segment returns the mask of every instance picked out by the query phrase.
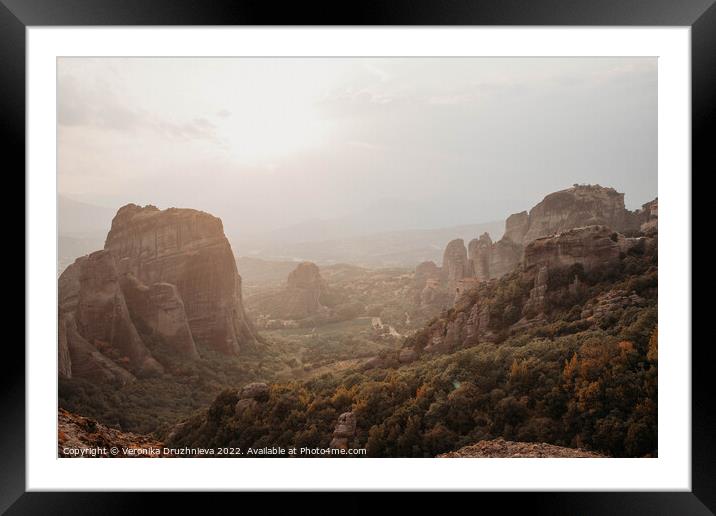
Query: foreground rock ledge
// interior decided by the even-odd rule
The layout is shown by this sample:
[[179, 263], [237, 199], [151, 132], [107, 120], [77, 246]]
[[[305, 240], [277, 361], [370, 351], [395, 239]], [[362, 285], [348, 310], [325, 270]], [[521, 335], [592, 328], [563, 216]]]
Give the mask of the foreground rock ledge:
[[452, 452], [438, 455], [437, 458], [604, 458], [603, 455], [574, 448], [570, 448], [541, 443], [516, 442], [499, 439], [481, 441], [473, 445], [464, 447]]
[[[110, 458], [117, 457], [144, 458], [167, 457], [163, 452], [163, 443], [146, 435], [122, 432], [102, 424], [93, 419], [71, 413], [63, 409], [58, 409], [58, 456], [76, 458]], [[105, 450], [105, 453], [91, 454], [92, 450]], [[78, 450], [87, 450], [84, 455], [79, 455]], [[154, 453], [145, 453], [151, 449]], [[116, 453], [112, 453], [112, 447]]]

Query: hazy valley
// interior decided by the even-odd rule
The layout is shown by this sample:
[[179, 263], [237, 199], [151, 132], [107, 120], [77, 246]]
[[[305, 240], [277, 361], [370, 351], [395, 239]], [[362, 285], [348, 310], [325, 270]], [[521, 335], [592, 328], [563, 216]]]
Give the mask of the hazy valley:
[[[454, 451], [458, 456], [492, 456], [561, 453], [547, 444], [609, 456], [652, 456], [656, 454], [658, 218], [656, 200], [633, 212], [624, 208], [624, 194], [599, 186], [579, 185], [550, 195], [529, 210], [510, 215], [495, 232], [493, 224], [357, 236], [344, 245], [338, 240], [291, 242], [262, 256], [237, 256], [219, 218], [197, 210], [126, 205], [114, 215], [103, 238], [89, 237], [73, 247], [60, 235], [60, 264], [67, 262], [59, 278], [59, 404], [70, 413], [67, 428], [95, 428], [79, 416], [96, 420], [104, 432], [133, 432], [172, 446], [234, 447], [293, 446], [367, 449], [368, 456], [436, 456]], [[88, 255], [84, 246], [105, 242]]]

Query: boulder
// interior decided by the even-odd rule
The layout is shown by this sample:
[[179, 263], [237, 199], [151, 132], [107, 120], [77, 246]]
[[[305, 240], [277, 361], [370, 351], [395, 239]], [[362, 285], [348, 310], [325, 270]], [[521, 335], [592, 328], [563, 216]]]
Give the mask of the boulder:
[[269, 387], [266, 383], [260, 382], [255, 382], [246, 385], [242, 387], [239, 393], [239, 399], [252, 399], [258, 401], [267, 401], [269, 397], [270, 391]]

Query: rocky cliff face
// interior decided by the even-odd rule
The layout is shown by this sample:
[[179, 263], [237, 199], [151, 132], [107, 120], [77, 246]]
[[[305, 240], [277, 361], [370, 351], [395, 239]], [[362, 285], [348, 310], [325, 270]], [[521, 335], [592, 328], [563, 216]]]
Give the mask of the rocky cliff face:
[[[609, 312], [616, 313], [628, 308], [642, 307], [645, 301], [633, 292], [620, 290], [608, 291], [594, 298], [596, 288], [602, 289], [616, 278], [623, 278], [639, 267], [646, 283], [652, 281], [650, 266], [655, 271], [657, 247], [657, 236], [626, 237], [605, 226], [596, 225], [576, 228], [533, 240], [524, 249], [524, 257], [519, 267], [501, 279], [484, 281], [473, 278], [463, 278], [458, 284], [459, 294], [454, 303], [453, 310], [445, 312], [422, 331], [406, 339], [404, 346], [418, 353], [446, 353], [483, 343], [492, 343], [513, 334], [546, 324], [560, 306], [577, 307], [569, 316], [570, 322], [582, 328], [598, 324]], [[562, 313], [555, 317], [561, 318], [566, 315]], [[486, 248], [490, 243], [485, 237]]]
[[152, 206], [141, 207], [131, 204], [120, 209], [114, 219], [105, 243], [105, 249], [111, 253], [123, 273], [131, 273], [144, 284], [167, 283], [175, 286], [183, 303], [187, 319], [195, 342], [228, 354], [237, 354], [242, 344], [254, 340], [254, 332], [245, 315], [241, 293], [241, 281], [230, 245], [224, 234], [221, 219], [200, 211], [172, 208], [162, 211]]
[[[443, 265], [438, 274], [426, 264], [421, 264], [415, 275], [415, 291], [420, 293], [423, 304], [443, 298], [437, 293], [441, 290], [450, 294], [449, 298], [454, 300], [480, 282], [498, 278], [515, 270], [525, 260], [525, 250], [532, 242], [577, 228], [593, 226], [603, 226], [617, 232], [641, 231], [650, 234], [656, 233], [658, 200], [647, 203], [639, 210], [633, 212], [626, 209], [624, 203], [624, 194], [600, 185], [575, 185], [571, 188], [549, 194], [530, 210], [511, 215], [506, 219], [504, 236], [498, 242], [493, 242], [489, 234], [485, 233], [470, 241], [466, 250], [462, 239], [449, 241], [444, 253]], [[565, 262], [570, 260], [570, 253], [590, 252], [588, 250], [566, 249], [573, 245], [568, 242], [570, 237], [566, 234], [557, 245], [567, 253], [558, 259]], [[539, 254], [549, 252], [540, 245], [531, 249]], [[599, 255], [587, 262], [600, 262], [605, 256]], [[596, 242], [585, 243], [591, 250], [595, 250]], [[599, 248], [600, 253], [609, 253], [614, 251]], [[623, 240], [619, 243], [624, 248]]]
[[467, 251], [463, 239], [455, 239], [448, 243], [444, 252], [443, 257], [442, 270], [446, 281], [448, 292], [455, 292], [458, 282], [464, 278], [469, 277], [474, 275], [472, 265], [468, 260]]
[[624, 194], [618, 192], [612, 188], [603, 187], [599, 185], [574, 185], [574, 187], [547, 195], [544, 199], [530, 210], [526, 229], [521, 240], [516, 240], [517, 243], [527, 244], [535, 239], [573, 228], [594, 225], [605, 225], [616, 231], [622, 232], [640, 228], [637, 214], [626, 209], [624, 202]]
[[142, 207], [131, 204], [120, 209], [114, 219], [104, 249], [78, 259], [64, 271], [59, 280], [59, 374], [64, 377], [82, 377], [97, 381], [125, 383], [135, 378], [163, 374], [162, 357], [152, 355], [148, 344], [160, 342], [174, 357], [193, 359], [198, 357], [197, 344], [203, 345], [228, 354], [238, 354], [241, 345], [253, 341], [254, 332], [244, 313], [241, 298], [241, 283], [230, 246], [223, 233], [221, 221], [215, 217], [195, 210], [171, 209], [162, 211], [152, 206]]
[[522, 246], [514, 242], [508, 238], [504, 238], [497, 242], [493, 243], [489, 235], [486, 232], [477, 239], [472, 240], [469, 245], [469, 259], [473, 266], [476, 278], [481, 281], [499, 277], [514, 270], [517, 265], [520, 261], [522, 253]]
[[567, 267], [578, 263], [582, 265], [585, 270], [590, 270], [598, 266], [613, 265], [619, 261], [621, 249], [627, 245], [626, 238], [605, 226], [596, 225], [573, 229], [547, 237], [539, 238], [531, 242], [525, 247], [524, 256], [524, 268], [529, 269], [539, 267], [553, 268], [558, 267]]

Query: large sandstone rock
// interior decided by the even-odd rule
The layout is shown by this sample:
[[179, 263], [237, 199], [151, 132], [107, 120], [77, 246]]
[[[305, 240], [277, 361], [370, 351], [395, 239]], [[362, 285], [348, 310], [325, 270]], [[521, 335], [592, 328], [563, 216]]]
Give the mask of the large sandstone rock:
[[510, 215], [505, 222], [505, 232], [503, 238], [508, 239], [517, 244], [522, 244], [523, 242], [529, 226], [529, 216], [527, 211], [522, 211], [522, 212]]
[[301, 319], [317, 313], [321, 310], [322, 306], [320, 302], [321, 295], [324, 285], [318, 266], [311, 262], [302, 262], [288, 275], [286, 289], [281, 295], [283, 299], [281, 310], [282, 317], [289, 319]]
[[273, 291], [260, 293], [253, 296], [248, 301], [251, 311], [256, 313], [262, 324], [267, 328], [276, 327], [285, 327], [289, 321], [297, 321], [315, 316], [324, 316], [329, 314], [330, 310], [321, 303], [328, 287], [321, 276], [318, 266], [311, 262], [301, 262], [289, 274], [285, 285]]
[[174, 208], [160, 210], [153, 206], [140, 207], [131, 203], [121, 208], [114, 218], [104, 248], [111, 253], [123, 273], [131, 273], [144, 284], [167, 283], [175, 286], [181, 298], [194, 342], [227, 354], [237, 354], [243, 344], [254, 342], [254, 331], [245, 314], [241, 294], [241, 281], [230, 245], [224, 234], [221, 220], [207, 213], [195, 210]]
[[104, 349], [105, 353], [138, 376], [151, 376], [163, 373], [163, 368], [151, 355], [131, 320], [124, 296], [121, 290], [117, 270], [112, 256], [106, 251], [96, 251], [80, 262], [79, 291], [76, 310], [74, 315], [77, 331], [85, 340], [97, 348]]
[[538, 238], [550, 235], [573, 228], [592, 225], [605, 225], [617, 231], [625, 231], [631, 229], [638, 229], [639, 225], [637, 216], [625, 208], [624, 195], [611, 188], [603, 187], [599, 185], [574, 185], [574, 187], [547, 195], [543, 200], [530, 210], [528, 226], [522, 242], [526, 244]]
[[[165, 370], [158, 359], [171, 358], [195, 359], [199, 356], [196, 345], [201, 344], [227, 354], [237, 353], [242, 345], [253, 341], [254, 334], [243, 310], [240, 280], [230, 246], [223, 233], [221, 221], [211, 215], [193, 210], [170, 209], [162, 211], [153, 206], [141, 207], [131, 204], [120, 209], [114, 219], [104, 249], [78, 259], [63, 272], [59, 279], [58, 369], [61, 376], [67, 378], [76, 377], [123, 384], [136, 378], [162, 374]], [[148, 347], [161, 344], [156, 352], [171, 353], [171, 357], [154, 356]]]
[[479, 239], [473, 239], [470, 243], [468, 249], [468, 256], [477, 279], [481, 281], [499, 277], [513, 271], [519, 263], [522, 257], [522, 245], [504, 236], [500, 241], [493, 243], [488, 233], [484, 233]]
[[447, 283], [447, 287], [449, 292], [455, 293], [458, 281], [466, 277], [475, 275], [468, 260], [467, 251], [463, 239], [455, 239], [448, 243], [444, 252], [442, 268]]
[[633, 212], [626, 209], [624, 203], [624, 194], [613, 189], [594, 185], [575, 185], [571, 188], [549, 194], [530, 210], [511, 215], [506, 219], [504, 236], [495, 243], [486, 232], [478, 238], [470, 241], [467, 250], [467, 264], [463, 259], [461, 240], [454, 240], [446, 246], [443, 273], [446, 288], [454, 293], [458, 281], [467, 277], [474, 277], [481, 281], [498, 278], [515, 270], [522, 261], [525, 246], [537, 239], [576, 228], [592, 225], [603, 225], [620, 232], [642, 229], [646, 232], [656, 232], [657, 200], [645, 204], [640, 210]]
[[555, 235], [534, 240], [525, 248], [524, 259], [524, 265], [527, 270], [534, 267], [561, 268], [580, 263], [586, 272], [598, 266], [607, 266], [617, 264], [620, 258], [621, 246], [620, 242], [624, 237], [604, 226], [598, 225], [572, 229]]
[[658, 199], [654, 199], [654, 200], [644, 204], [639, 212], [640, 224], [640, 230], [648, 235], [652, 235], [658, 231]]

